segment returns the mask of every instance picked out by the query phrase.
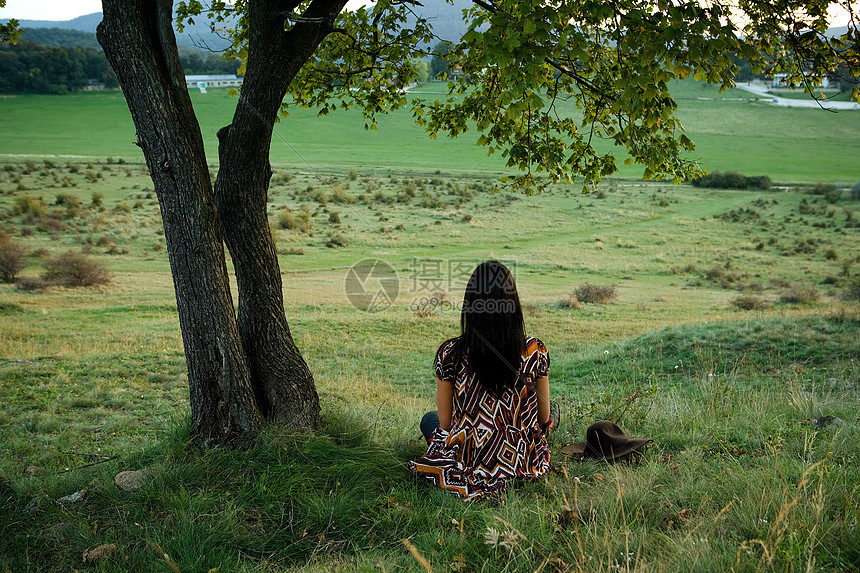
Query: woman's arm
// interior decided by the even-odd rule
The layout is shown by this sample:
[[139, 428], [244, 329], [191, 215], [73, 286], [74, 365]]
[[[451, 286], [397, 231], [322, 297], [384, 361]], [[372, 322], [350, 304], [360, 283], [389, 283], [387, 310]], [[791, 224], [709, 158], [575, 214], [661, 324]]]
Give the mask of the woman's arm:
[[441, 428], [447, 431], [450, 430], [453, 411], [453, 385], [449, 382], [443, 381], [437, 377], [437, 409]]
[[[550, 412], [549, 389], [548, 376], [543, 376], [536, 379], [535, 387], [538, 397], [538, 421], [541, 426], [545, 426], [550, 419]], [[548, 432], [552, 428], [547, 428]]]

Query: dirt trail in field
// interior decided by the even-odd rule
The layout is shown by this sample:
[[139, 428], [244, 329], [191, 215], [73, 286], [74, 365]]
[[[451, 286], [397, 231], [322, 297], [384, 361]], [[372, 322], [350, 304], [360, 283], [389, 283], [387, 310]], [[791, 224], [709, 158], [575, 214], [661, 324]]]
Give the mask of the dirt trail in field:
[[853, 110], [860, 109], [860, 103], [852, 102], [821, 100], [805, 99], [795, 99], [779, 97], [768, 93], [765, 85], [758, 83], [738, 83], [736, 88], [761, 96], [763, 102], [769, 102], [777, 106], [786, 107], [823, 108], [829, 110]]

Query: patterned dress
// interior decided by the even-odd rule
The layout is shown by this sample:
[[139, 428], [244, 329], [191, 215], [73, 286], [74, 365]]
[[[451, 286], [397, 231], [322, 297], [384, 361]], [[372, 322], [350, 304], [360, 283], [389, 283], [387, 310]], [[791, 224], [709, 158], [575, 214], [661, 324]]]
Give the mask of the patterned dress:
[[422, 475], [439, 486], [469, 500], [504, 491], [510, 478], [519, 477], [539, 477], [549, 469], [549, 450], [546, 439], [538, 423], [538, 397], [535, 387], [536, 379], [548, 375], [549, 359], [546, 347], [539, 339], [527, 337], [519, 377], [513, 389], [506, 389], [498, 400], [483, 389], [464, 361], [457, 363], [452, 351], [458, 339], [448, 340], [439, 347], [435, 362], [436, 377], [453, 384], [454, 404], [450, 432], [438, 427], [432, 434], [428, 448], [424, 456], [409, 463], [410, 470]]

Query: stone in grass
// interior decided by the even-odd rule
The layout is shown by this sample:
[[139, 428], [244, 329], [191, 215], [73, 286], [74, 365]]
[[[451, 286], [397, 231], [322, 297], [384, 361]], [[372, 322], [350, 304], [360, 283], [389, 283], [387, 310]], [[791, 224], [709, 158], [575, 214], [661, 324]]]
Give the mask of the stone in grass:
[[71, 504], [78, 503], [84, 501], [88, 493], [86, 489], [83, 489], [71, 494], [58, 499], [57, 502], [61, 504]]
[[120, 490], [125, 491], [134, 491], [141, 488], [149, 477], [150, 475], [149, 470], [143, 469], [145, 470], [131, 471], [123, 471], [116, 475], [115, 479], [115, 483]]
[[116, 544], [110, 543], [112, 544], [104, 544], [92, 549], [84, 551], [82, 561], [85, 564], [92, 565], [96, 565], [97, 563], [117, 549]]
[[812, 419], [812, 423], [816, 428], [821, 429], [825, 428], [833, 424], [844, 426], [845, 422], [841, 418], [831, 415], [826, 415], [819, 418]]

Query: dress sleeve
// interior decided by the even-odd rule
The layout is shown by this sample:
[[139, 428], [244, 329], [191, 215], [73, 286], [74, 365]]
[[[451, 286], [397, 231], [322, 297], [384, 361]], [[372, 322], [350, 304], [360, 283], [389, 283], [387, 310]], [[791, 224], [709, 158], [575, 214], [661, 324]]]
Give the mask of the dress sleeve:
[[434, 366], [436, 377], [440, 380], [453, 382], [455, 377], [455, 371], [451, 354], [454, 344], [454, 340], [448, 340], [439, 347], [436, 356]]
[[538, 360], [536, 370], [536, 377], [542, 377], [547, 376], [549, 371], [550, 361], [548, 351], [543, 341], [537, 340], [538, 350]]

